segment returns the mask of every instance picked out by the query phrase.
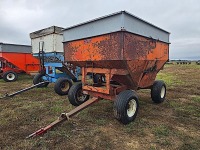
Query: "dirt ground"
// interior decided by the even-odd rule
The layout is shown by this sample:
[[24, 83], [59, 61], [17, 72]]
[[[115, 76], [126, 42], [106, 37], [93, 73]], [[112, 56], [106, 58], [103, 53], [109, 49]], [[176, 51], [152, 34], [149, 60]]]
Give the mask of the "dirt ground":
[[[14, 97], [5, 99], [0, 99], [0, 149], [50, 149], [67, 149], [72, 150], [79, 149], [88, 150], [92, 149], [119, 150], [128, 150], [132, 149], [147, 150], [173, 149], [188, 150], [195, 150], [200, 149], [200, 65], [171, 65], [164, 66], [164, 70], [160, 71], [157, 78], [165, 81], [167, 85], [167, 92], [166, 101], [160, 104], [155, 104], [151, 101], [150, 90], [141, 90], [137, 92], [139, 96], [139, 102], [140, 106], [138, 115], [135, 121], [127, 125], [123, 125], [114, 118], [113, 113], [113, 102], [105, 100], [100, 101], [76, 115], [69, 121], [65, 122], [49, 131], [42, 136], [29, 139], [24, 138], [38, 129], [47, 125], [56, 119], [63, 112], [67, 112], [74, 108], [68, 101], [67, 96], [59, 96], [53, 92], [53, 84], [45, 88], [37, 88]], [[32, 77], [25, 75], [21, 75], [18, 81], [9, 83], [0, 80], [0, 97], [7, 93], [11, 93], [17, 90], [27, 87], [32, 84]]]

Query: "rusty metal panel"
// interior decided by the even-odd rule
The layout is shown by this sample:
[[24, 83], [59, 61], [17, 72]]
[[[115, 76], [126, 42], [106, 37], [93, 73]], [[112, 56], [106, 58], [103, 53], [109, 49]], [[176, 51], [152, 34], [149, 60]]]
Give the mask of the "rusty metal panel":
[[74, 41], [64, 43], [65, 55], [65, 60], [75, 65], [83, 67], [97, 68], [106, 68], [125, 69], [129, 72], [126, 75], [122, 75], [116, 72], [112, 77], [112, 80], [127, 86], [128, 88], [136, 90], [139, 88], [146, 88], [152, 85], [158, 71], [163, 67], [164, 63], [168, 60], [169, 48], [169, 44], [162, 42], [149, 38], [137, 35], [123, 31], [118, 32], [85, 39]]
[[169, 49], [169, 44], [158, 41], [153, 39], [140, 36], [129, 33], [125, 33], [124, 36], [124, 59], [126, 60], [127, 66], [128, 69], [132, 80], [132, 89], [145, 88], [150, 87], [153, 83], [155, 79], [157, 74], [163, 66], [168, 59]]
[[133, 15], [125, 11], [121, 11], [116, 13], [102, 17], [93, 20], [80, 24], [67, 28], [63, 30], [64, 38], [64, 42], [76, 40], [90, 37], [97, 36], [104, 34], [106, 34], [119, 31], [126, 31], [143, 36], [147, 37], [151, 37], [157, 40], [163, 41], [164, 42], [169, 43], [169, 35], [170, 33], [148, 22], [144, 21], [144, 20]]
[[132, 59], [141, 60], [155, 60], [157, 59], [168, 60], [168, 56], [169, 44], [158, 41], [151, 38], [148, 38], [125, 32], [124, 35], [124, 59], [127, 60], [134, 60]]
[[79, 40], [78, 41], [66, 42], [64, 43], [65, 59], [69, 62], [73, 61], [75, 63], [79, 66], [86, 66], [101, 67], [105, 66], [105, 68], [122, 68], [125, 66], [119, 60], [123, 60], [123, 52], [122, 54], [123, 46], [123, 33], [119, 32], [118, 33], [114, 33], [100, 36], [96, 37]]

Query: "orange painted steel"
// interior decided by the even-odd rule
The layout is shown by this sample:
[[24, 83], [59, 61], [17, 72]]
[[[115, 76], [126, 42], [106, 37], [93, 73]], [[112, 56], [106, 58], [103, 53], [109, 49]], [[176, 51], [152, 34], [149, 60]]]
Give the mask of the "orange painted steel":
[[[158, 72], [161, 70], [165, 63], [169, 58], [169, 44], [158, 40], [141, 36], [131, 33], [124, 31], [120, 31], [112, 33], [73, 41], [66, 42], [64, 43], [65, 59], [66, 61], [78, 66], [82, 67], [82, 75], [83, 89], [85, 93], [89, 93], [97, 96], [96, 92], [97, 93], [102, 93], [99, 97], [109, 97], [109, 95], [111, 99], [125, 88], [130, 89], [137, 90], [143, 88], [149, 88], [152, 86]], [[96, 74], [104, 74], [106, 82], [104, 88], [93, 85], [88, 85], [85, 80], [88, 73]], [[117, 88], [114, 84], [113, 86], [110, 81], [114, 81], [120, 84], [121, 87]]]
[[[39, 60], [36, 58], [31, 55], [33, 54], [27, 53], [22, 53], [6, 52], [1, 52], [0, 55], [0, 59], [5, 62], [8, 63], [10, 63], [16, 67], [19, 71], [23, 71], [27, 73], [28, 74], [35, 73], [39, 71]], [[5, 66], [4, 71], [6, 71], [14, 69], [7, 66]]]

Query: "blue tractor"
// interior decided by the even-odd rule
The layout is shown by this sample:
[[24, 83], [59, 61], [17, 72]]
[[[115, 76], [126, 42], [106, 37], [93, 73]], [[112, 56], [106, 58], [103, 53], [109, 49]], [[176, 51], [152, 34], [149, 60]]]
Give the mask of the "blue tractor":
[[74, 82], [81, 81], [78, 79], [81, 71], [80, 67], [76, 67], [68, 63], [64, 63], [64, 56], [63, 47], [62, 40], [63, 42], [62, 28], [54, 26], [51, 27], [47, 28], [31, 33], [30, 34], [32, 46], [32, 50], [33, 56], [37, 57], [40, 61], [40, 73], [34, 76], [33, 83], [34, 85], [39, 83], [42, 82], [46, 81], [46, 83], [41, 85], [36, 86], [39, 87], [47, 87], [49, 83], [55, 83], [54, 88], [55, 92], [60, 95], [67, 95], [69, 90], [73, 83]]

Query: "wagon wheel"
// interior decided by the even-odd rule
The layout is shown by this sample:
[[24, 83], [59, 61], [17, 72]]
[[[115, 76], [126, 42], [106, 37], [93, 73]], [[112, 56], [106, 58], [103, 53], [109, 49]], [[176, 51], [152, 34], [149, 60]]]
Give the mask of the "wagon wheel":
[[65, 78], [59, 78], [55, 83], [54, 87], [54, 91], [59, 95], [67, 95], [71, 86], [72, 86], [72, 83], [69, 79]]
[[3, 76], [4, 81], [8, 82], [12, 82], [17, 80], [18, 76], [17, 73], [16, 73], [12, 71], [8, 71], [4, 73]]
[[127, 124], [134, 120], [136, 118], [139, 106], [138, 100], [138, 96], [137, 95], [134, 91], [130, 90], [127, 90], [120, 92], [118, 96], [117, 94], [116, 101], [115, 99], [113, 110], [114, 108], [114, 115], [116, 118], [118, 120], [124, 124]]
[[[36, 74], [33, 79], [33, 83], [34, 85], [40, 83], [40, 82], [44, 82], [45, 81], [41, 78], [45, 75], [41, 73], [38, 74]], [[41, 85], [36, 86], [39, 88], [46, 87], [48, 86], [49, 82], [47, 82]]]
[[68, 98], [71, 104], [75, 106], [79, 106], [80, 105], [89, 99], [89, 95], [83, 94], [82, 89], [82, 83], [75, 83], [70, 89], [68, 93]]
[[151, 97], [153, 101], [153, 102], [158, 103], [160, 103], [164, 101], [166, 96], [166, 86], [164, 82], [165, 81], [160, 80], [156, 80], [158, 81], [155, 81], [151, 89]]
[[94, 74], [93, 77], [93, 82], [97, 84], [101, 84], [101, 83], [105, 82], [105, 76], [104, 76], [100, 74]]

